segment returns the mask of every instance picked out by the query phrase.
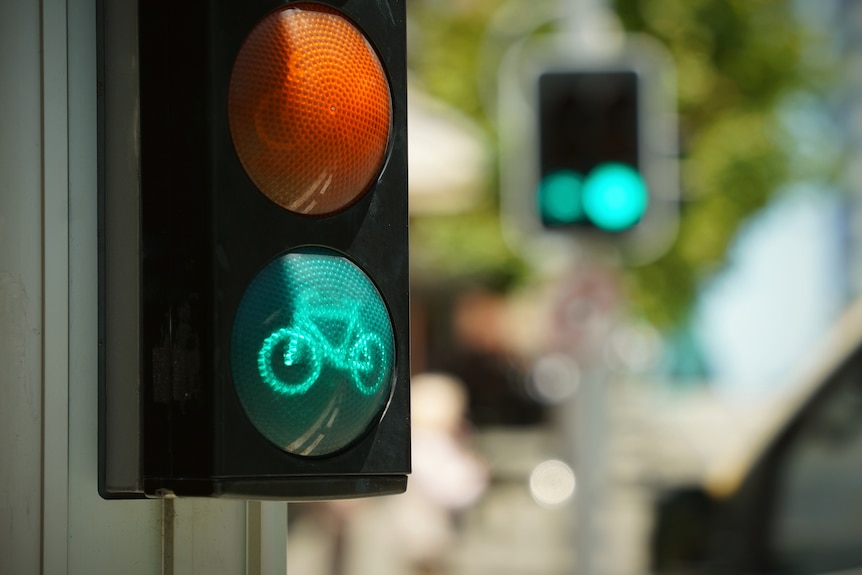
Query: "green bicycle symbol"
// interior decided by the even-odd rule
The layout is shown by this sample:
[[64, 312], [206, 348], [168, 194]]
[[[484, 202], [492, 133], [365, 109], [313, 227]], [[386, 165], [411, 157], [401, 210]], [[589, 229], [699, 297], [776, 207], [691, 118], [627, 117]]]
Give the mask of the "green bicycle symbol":
[[372, 331], [363, 331], [361, 318], [357, 307], [300, 305], [291, 326], [278, 329], [265, 339], [258, 353], [257, 363], [260, 376], [274, 390], [280, 394], [294, 396], [306, 393], [318, 379], [325, 363], [340, 371], [348, 373], [358, 391], [365, 395], [372, 395], [379, 389], [386, 376], [387, 370], [383, 369], [386, 358], [386, 347], [382, 338]]

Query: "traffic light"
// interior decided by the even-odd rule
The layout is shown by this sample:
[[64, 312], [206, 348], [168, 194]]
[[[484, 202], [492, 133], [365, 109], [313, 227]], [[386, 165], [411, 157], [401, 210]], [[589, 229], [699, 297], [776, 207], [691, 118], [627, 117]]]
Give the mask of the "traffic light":
[[629, 70], [612, 71], [550, 71], [540, 74], [537, 81], [538, 98], [539, 166], [539, 181], [536, 192], [537, 209], [543, 226], [550, 228], [577, 226], [592, 228], [610, 233], [623, 232], [635, 226], [645, 214], [649, 204], [649, 191], [640, 170], [640, 117], [639, 80], [636, 72]]
[[100, 26], [100, 493], [107, 499], [173, 495], [308, 500], [402, 493], [410, 469], [408, 319], [405, 12], [404, 0], [310, 2], [203, 0], [148, 0], [131, 9], [119, 0], [100, 0]]
[[531, 37], [516, 43], [507, 51], [500, 66], [497, 108], [501, 158], [501, 214], [504, 234], [512, 248], [539, 265], [594, 251], [618, 256], [627, 266], [645, 263], [662, 255], [676, 237], [679, 212], [679, 173], [677, 159], [674, 67], [670, 56], [655, 40], [637, 35], [617, 36], [592, 44], [579, 36], [565, 33]]

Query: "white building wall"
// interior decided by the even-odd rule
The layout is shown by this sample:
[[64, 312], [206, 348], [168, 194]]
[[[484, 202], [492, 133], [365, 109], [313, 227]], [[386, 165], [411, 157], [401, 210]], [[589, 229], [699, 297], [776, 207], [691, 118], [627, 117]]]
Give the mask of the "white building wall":
[[97, 491], [97, 197], [96, 0], [3, 0], [0, 4], [0, 575], [61, 574], [69, 575], [206, 574], [282, 574], [286, 572], [286, 504], [206, 500], [154, 501], [103, 501]]
[[0, 463], [0, 569], [5, 573], [37, 573], [40, 565], [40, 534], [42, 509], [41, 478], [43, 284], [42, 279], [42, 189], [41, 86], [39, 4], [25, 0], [11, 0], [0, 3], [0, 157]]

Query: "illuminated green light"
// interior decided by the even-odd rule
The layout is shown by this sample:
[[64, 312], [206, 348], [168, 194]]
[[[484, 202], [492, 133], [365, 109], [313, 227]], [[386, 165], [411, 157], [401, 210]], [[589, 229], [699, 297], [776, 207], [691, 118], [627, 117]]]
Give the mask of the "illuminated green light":
[[610, 231], [622, 231], [635, 225], [642, 217], [647, 209], [648, 197], [646, 185], [638, 172], [627, 165], [616, 163], [607, 163], [599, 166], [589, 173], [583, 188], [583, 209], [589, 219], [595, 226]]
[[576, 172], [569, 170], [558, 170], [545, 176], [540, 183], [538, 197], [540, 215], [544, 223], [554, 225], [562, 225], [574, 223], [582, 219], [584, 215], [581, 203], [581, 191], [582, 183], [581, 178]]
[[238, 397], [252, 423], [268, 439], [286, 451], [302, 455], [324, 455], [338, 451], [359, 439], [380, 416], [389, 397], [394, 374], [394, 338], [390, 317], [379, 292], [364, 272], [342, 255], [330, 250], [306, 249], [289, 252], [272, 261], [252, 280], [243, 296], [236, 314], [231, 341], [231, 368]]
[[[279, 393], [286, 395], [304, 394], [318, 380], [322, 367], [322, 362], [318, 356], [313, 341], [302, 332], [287, 328], [281, 328], [266, 338], [258, 354], [258, 369], [262, 380]], [[273, 356], [279, 347], [282, 351], [284, 367], [295, 368], [290, 381], [282, 377], [274, 371]], [[311, 364], [305, 366], [305, 371], [297, 378], [296, 367], [304, 364]]]

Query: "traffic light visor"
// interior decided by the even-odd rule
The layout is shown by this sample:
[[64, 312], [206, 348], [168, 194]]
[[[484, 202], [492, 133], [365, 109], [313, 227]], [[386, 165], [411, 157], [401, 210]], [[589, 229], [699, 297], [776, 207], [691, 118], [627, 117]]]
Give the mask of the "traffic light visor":
[[231, 135], [238, 156], [248, 176], [266, 197], [289, 211], [312, 215], [325, 215], [343, 210], [363, 196], [376, 179], [383, 165], [389, 138], [392, 109], [388, 79], [376, 53], [362, 32], [337, 10], [316, 3], [298, 3], [282, 7], [266, 15], [247, 36], [235, 60], [229, 84], [228, 112]]
[[351, 261], [335, 251], [318, 248], [291, 251], [275, 259], [262, 269], [249, 285], [236, 312], [231, 341], [231, 365], [236, 391], [247, 415], [257, 430], [283, 450], [299, 455], [313, 456], [334, 453], [354, 443], [379, 419], [390, 396], [395, 366], [394, 336], [390, 316], [379, 292], [365, 273]]

